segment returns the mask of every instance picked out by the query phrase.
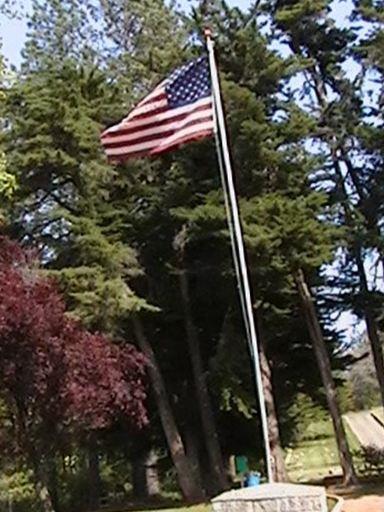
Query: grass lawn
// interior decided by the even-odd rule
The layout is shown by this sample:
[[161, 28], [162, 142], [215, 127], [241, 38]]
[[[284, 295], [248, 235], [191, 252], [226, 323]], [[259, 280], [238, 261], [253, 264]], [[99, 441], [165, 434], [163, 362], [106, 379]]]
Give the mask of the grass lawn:
[[[319, 438], [311, 440], [305, 440], [301, 442], [287, 451], [286, 462], [289, 475], [292, 481], [302, 482], [319, 480], [327, 476], [336, 475], [341, 474], [336, 443], [333, 432], [331, 421], [320, 424], [318, 423], [312, 427], [318, 434]], [[352, 451], [357, 451], [360, 447], [359, 443], [356, 438], [347, 425], [345, 427], [350, 447]]]
[[162, 508], [160, 507], [156, 508], [152, 508], [147, 506], [142, 508], [138, 507], [130, 509], [126, 509], [117, 511], [114, 512], [144, 512], [148, 511], [153, 512], [211, 512], [211, 505], [208, 503], [204, 503], [202, 504], [192, 505], [188, 506], [180, 504], [180, 506], [176, 506], [172, 508]]
[[362, 481], [359, 485], [347, 488], [341, 488], [337, 489], [337, 494], [342, 497], [346, 499], [355, 499], [360, 498], [366, 496], [377, 496], [384, 497], [384, 482], [382, 481], [373, 482], [371, 481], [366, 482]]

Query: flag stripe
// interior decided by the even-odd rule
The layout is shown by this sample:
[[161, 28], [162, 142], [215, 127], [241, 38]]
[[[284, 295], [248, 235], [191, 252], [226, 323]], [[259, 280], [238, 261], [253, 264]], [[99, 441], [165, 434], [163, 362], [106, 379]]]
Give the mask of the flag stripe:
[[164, 82], [163, 82], [157, 86], [154, 90], [139, 102], [137, 106], [141, 106], [151, 101], [153, 101], [154, 98], [160, 94], [161, 94], [165, 93], [164, 84]]
[[208, 106], [204, 106], [190, 113], [187, 113], [152, 124], [151, 127], [140, 131], [132, 130], [119, 136], [108, 139], [104, 139], [104, 143], [106, 147], [116, 147], [125, 143], [145, 139], [158, 136], [163, 137], [173, 133], [175, 130], [183, 128], [185, 124], [193, 120], [208, 118], [212, 118], [212, 109]]
[[[146, 150], [150, 150], [157, 147], [161, 148], [163, 144], [159, 144], [158, 138], [157, 140], [152, 138], [149, 140], [141, 143], [129, 145], [128, 146], [124, 145], [119, 147], [113, 148], [106, 148], [106, 152], [108, 156], [113, 156], [122, 155], [126, 153], [135, 153]], [[213, 129], [213, 119], [202, 122], [198, 121], [194, 121], [184, 128], [184, 129], [177, 132], [173, 132], [170, 137], [165, 137], [165, 144], [172, 143], [179, 137], [182, 138], [190, 133], [194, 133], [200, 130], [204, 130], [205, 131]]]
[[169, 109], [153, 116], [153, 117], [132, 121], [131, 121], [124, 126], [124, 121], [119, 125], [119, 129], [112, 132], [108, 131], [111, 129], [106, 130], [101, 136], [103, 143], [108, 143], [110, 139], [134, 132], [140, 129], [146, 129], [157, 124], [159, 125], [163, 122], [188, 113], [192, 111], [204, 110], [212, 107], [212, 97], [209, 96], [198, 101], [190, 105], [183, 106], [176, 109]]
[[209, 129], [196, 132], [179, 139], [171, 145], [166, 146], [156, 149], [156, 148], [150, 151], [144, 150], [133, 153], [112, 156], [108, 156], [108, 161], [112, 163], [118, 163], [128, 159], [141, 157], [149, 155], [156, 156], [156, 155], [168, 152], [187, 142], [196, 141], [208, 137], [212, 135], [212, 129]]
[[177, 131], [172, 135], [166, 139], [158, 146], [160, 152], [164, 149], [177, 143], [178, 145], [180, 139], [183, 139], [199, 131], [213, 130], [214, 126], [212, 115], [210, 120], [206, 120], [201, 122], [194, 122], [182, 129]]
[[157, 148], [149, 153], [153, 155], [164, 153], [176, 148], [185, 143], [195, 141], [211, 136], [213, 132], [213, 127], [206, 129], [200, 129], [202, 130], [192, 132], [176, 140], [171, 144], [164, 145]]
[[142, 106], [137, 108], [127, 117], [126, 122], [134, 119], [143, 117], [151, 115], [155, 112], [167, 107], [167, 99], [165, 95], [161, 97], [157, 98], [153, 101], [147, 104], [142, 105]]

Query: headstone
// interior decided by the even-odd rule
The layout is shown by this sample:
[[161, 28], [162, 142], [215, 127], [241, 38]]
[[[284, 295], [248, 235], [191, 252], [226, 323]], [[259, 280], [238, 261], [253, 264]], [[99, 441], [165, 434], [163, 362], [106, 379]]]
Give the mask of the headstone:
[[256, 487], [252, 487], [228, 491], [214, 498], [212, 501], [213, 512], [327, 512], [327, 501], [324, 487], [277, 483], [275, 484], [263, 484]]

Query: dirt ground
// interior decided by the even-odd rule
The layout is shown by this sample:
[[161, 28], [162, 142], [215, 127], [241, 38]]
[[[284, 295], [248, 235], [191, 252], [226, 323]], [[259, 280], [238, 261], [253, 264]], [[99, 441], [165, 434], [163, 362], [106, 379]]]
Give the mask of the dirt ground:
[[384, 481], [379, 481], [375, 483], [366, 483], [355, 487], [334, 489], [332, 493], [343, 497], [345, 501], [343, 512], [384, 512]]
[[343, 510], [343, 512], [384, 512], [384, 497], [374, 496], [367, 496], [351, 500], [346, 500]]

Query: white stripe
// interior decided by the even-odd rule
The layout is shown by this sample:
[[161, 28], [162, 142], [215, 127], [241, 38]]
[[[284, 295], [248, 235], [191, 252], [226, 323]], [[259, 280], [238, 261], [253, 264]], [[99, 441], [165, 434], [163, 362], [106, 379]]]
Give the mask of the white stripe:
[[173, 130], [174, 131], [182, 129], [185, 125], [191, 121], [197, 120], [200, 118], [205, 118], [212, 115], [212, 109], [207, 109], [203, 111], [192, 112], [181, 120], [172, 122], [162, 125], [156, 126], [152, 128], [146, 129], [132, 133], [111, 138], [107, 139], [103, 141], [105, 145], [122, 142], [129, 142], [140, 138], [159, 133], [159, 134]]
[[[167, 102], [166, 97], [156, 102], [150, 103], [148, 106], [146, 100], [149, 100], [148, 96], [147, 98], [141, 102], [121, 121], [115, 125], [109, 128], [103, 132], [102, 136], [108, 135], [109, 133], [113, 133], [123, 128], [125, 124], [139, 115], [159, 109], [167, 106]], [[157, 96], [162, 96], [166, 91], [162, 89], [158, 91], [154, 91], [150, 94], [155, 98]]]
[[129, 122], [132, 119], [144, 114], [148, 114], [153, 111], [155, 111], [161, 108], [167, 107], [168, 103], [168, 102], [165, 96], [164, 98], [157, 101], [154, 101], [150, 103], [137, 107], [126, 117], [125, 122]]
[[209, 130], [213, 129], [213, 120], [212, 120], [197, 124], [179, 131], [168, 138], [164, 139], [162, 143], [159, 143], [159, 140], [154, 140], [145, 142], [140, 144], [132, 145], [125, 146], [117, 148], [106, 148], [106, 154], [109, 156], [116, 156], [139, 152], [148, 150], [156, 148], [160, 149], [164, 148], [173, 143], [178, 139], [190, 134], [192, 134], [201, 130]]
[[134, 108], [134, 109], [146, 103], [158, 95], [164, 94], [165, 93], [165, 89], [163, 86], [165, 85], [165, 81], [163, 81], [149, 94], [140, 101]]
[[108, 135], [117, 131], [125, 129], [132, 129], [141, 127], [166, 120], [171, 118], [177, 116], [184, 114], [190, 111], [194, 111], [195, 109], [212, 103], [212, 97], [208, 96], [197, 101], [191, 104], [186, 105], [181, 107], [170, 109], [165, 112], [160, 113], [148, 118], [132, 121], [127, 122], [127, 118], [120, 123], [106, 130], [102, 135], [102, 141], [104, 138], [108, 139]]

